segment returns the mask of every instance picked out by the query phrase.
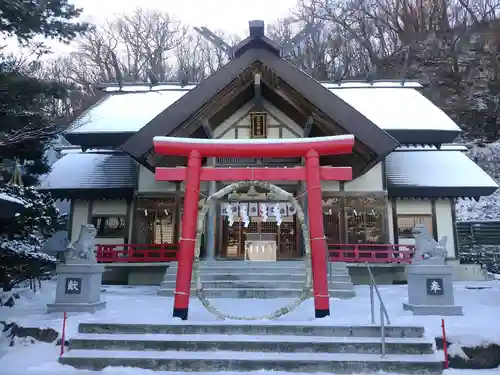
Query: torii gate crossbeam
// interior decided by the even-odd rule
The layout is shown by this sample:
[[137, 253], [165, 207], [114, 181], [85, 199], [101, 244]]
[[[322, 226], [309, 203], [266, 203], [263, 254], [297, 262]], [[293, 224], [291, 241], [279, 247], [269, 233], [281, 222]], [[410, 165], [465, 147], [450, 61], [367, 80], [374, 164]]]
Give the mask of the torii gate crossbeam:
[[[333, 168], [320, 166], [319, 155], [351, 154], [354, 144], [354, 135], [292, 139], [235, 140], [215, 139], [198, 139], [167, 137], [155, 137], [153, 141], [155, 153], [163, 155], [188, 156], [188, 168], [157, 168], [155, 174], [156, 181], [185, 181], [184, 212], [181, 232], [173, 316], [186, 320], [188, 316], [192, 269], [195, 251], [196, 224], [197, 220], [200, 182], [204, 180], [305, 180], [307, 185], [308, 211], [313, 279], [313, 288], [315, 315], [318, 318], [330, 315], [326, 255], [327, 250], [324, 234], [321, 180], [335, 180], [346, 181], [352, 179], [352, 171], [350, 167]], [[202, 157], [261, 157], [266, 158], [305, 157], [305, 167], [291, 168], [202, 168]]]

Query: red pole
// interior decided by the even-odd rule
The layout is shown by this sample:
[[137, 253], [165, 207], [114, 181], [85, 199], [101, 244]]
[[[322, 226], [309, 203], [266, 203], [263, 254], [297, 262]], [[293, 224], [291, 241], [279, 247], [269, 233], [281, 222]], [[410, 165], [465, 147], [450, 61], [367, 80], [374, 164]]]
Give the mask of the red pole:
[[65, 341], [65, 334], [67, 317], [67, 313], [65, 311], [63, 314], [63, 323], [61, 337], [61, 342], [60, 355], [61, 357], [64, 353]]
[[176, 281], [176, 287], [173, 312], [173, 317], [177, 317], [187, 321], [191, 286], [192, 269], [195, 250], [195, 242], [198, 212], [198, 207], [200, 180], [202, 160], [200, 153], [196, 150], [190, 152], [188, 159], [188, 171], [186, 179], [184, 205], [184, 211], [182, 223], [182, 227], [178, 257], [178, 267]]
[[308, 215], [310, 235], [313, 281], [313, 290], [315, 310], [315, 318], [321, 318], [330, 315], [329, 300], [328, 282], [326, 258], [327, 253], [324, 229], [322, 202], [322, 194], [319, 169], [320, 168], [318, 152], [314, 150], [308, 150], [306, 157], [306, 177], [308, 193]]
[[441, 319], [442, 335], [443, 342], [444, 360], [444, 368], [447, 369], [448, 369], [449, 365], [448, 360], [448, 355], [447, 342], [445, 324], [444, 319]]

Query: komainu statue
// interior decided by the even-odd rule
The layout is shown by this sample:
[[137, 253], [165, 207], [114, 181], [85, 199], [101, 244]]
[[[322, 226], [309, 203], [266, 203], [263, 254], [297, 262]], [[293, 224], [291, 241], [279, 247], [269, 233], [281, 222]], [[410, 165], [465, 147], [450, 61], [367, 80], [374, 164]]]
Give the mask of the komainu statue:
[[65, 250], [64, 263], [67, 263], [72, 260], [86, 261], [86, 263], [96, 263], [95, 248], [95, 239], [97, 232], [96, 228], [91, 224], [83, 224], [81, 228], [78, 239], [69, 245], [67, 249]]
[[426, 226], [422, 224], [418, 224], [413, 228], [412, 233], [415, 240], [415, 254], [412, 263], [425, 263], [444, 264], [446, 260], [447, 256], [446, 246], [447, 242], [447, 236], [442, 237], [439, 242], [435, 241], [432, 235], [428, 230]]

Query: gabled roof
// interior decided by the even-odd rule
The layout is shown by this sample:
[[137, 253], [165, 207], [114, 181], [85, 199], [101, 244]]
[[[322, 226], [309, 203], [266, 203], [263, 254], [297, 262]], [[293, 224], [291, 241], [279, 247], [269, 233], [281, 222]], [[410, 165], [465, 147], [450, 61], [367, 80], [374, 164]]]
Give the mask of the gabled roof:
[[[321, 85], [340, 98], [402, 144], [422, 144], [437, 145], [453, 141], [460, 132], [459, 127], [441, 110], [419, 92], [423, 85], [413, 81], [379, 81], [369, 83], [365, 81], [343, 81], [339, 83], [321, 82]], [[188, 92], [194, 89], [196, 85], [181, 86], [174, 84], [162, 84], [151, 86], [147, 84], [137, 84], [120, 87], [107, 87], [103, 90], [109, 95], [79, 117], [67, 131], [66, 137], [71, 138], [74, 144], [89, 148], [119, 147], [131, 136], [145, 126], [160, 113]]]
[[398, 146], [398, 142], [375, 124], [344, 101], [332, 93], [320, 83], [283, 59], [268, 51], [261, 48], [247, 50], [242, 56], [234, 59], [216, 73], [205, 80], [162, 112], [121, 146], [122, 150], [138, 160], [152, 148], [152, 140], [154, 136], [170, 135], [182, 125], [194, 113], [226, 87], [246, 69], [255, 62], [259, 62], [276, 73], [284, 81], [348, 133], [355, 135], [358, 140], [363, 143], [379, 156], [385, 156]]

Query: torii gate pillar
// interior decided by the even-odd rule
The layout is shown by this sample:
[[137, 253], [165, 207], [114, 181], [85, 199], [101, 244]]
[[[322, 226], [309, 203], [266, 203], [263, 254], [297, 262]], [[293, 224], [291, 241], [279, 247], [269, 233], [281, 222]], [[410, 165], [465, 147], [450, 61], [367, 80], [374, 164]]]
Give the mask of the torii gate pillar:
[[[320, 167], [319, 155], [346, 154], [352, 153], [355, 138], [351, 135], [343, 136], [294, 139], [235, 140], [213, 139], [208, 140], [165, 137], [155, 137], [153, 141], [155, 152], [162, 155], [188, 156], [188, 168], [156, 168], [155, 177], [157, 181], [186, 181], [184, 211], [178, 259], [178, 268], [174, 301], [173, 316], [187, 321], [188, 314], [192, 272], [195, 250], [196, 227], [197, 223], [200, 181], [282, 180], [289, 181], [305, 180], [307, 184], [308, 202], [308, 212], [313, 280], [313, 291], [316, 319], [330, 315], [327, 270], [327, 248], [324, 234], [321, 180], [348, 181], [352, 179], [352, 169], [348, 167]], [[287, 168], [202, 168], [202, 157], [277, 157], [306, 157], [306, 167]]]

